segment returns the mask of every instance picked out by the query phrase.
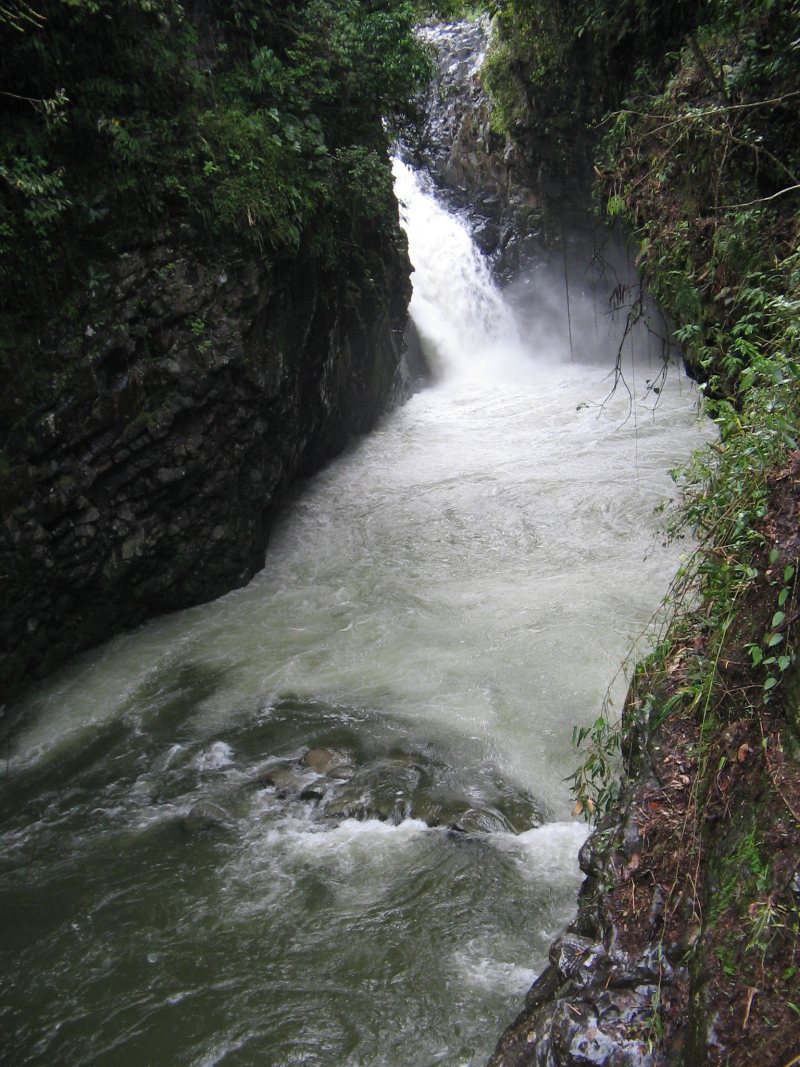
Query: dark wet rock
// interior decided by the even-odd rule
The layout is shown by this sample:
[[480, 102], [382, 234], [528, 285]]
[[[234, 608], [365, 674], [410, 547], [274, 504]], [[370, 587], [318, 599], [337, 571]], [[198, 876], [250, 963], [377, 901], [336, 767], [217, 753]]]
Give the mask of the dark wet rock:
[[511, 783], [505, 782], [495, 774], [479, 775], [479, 795], [485, 803], [478, 804], [450, 785], [435, 781], [422, 786], [413, 796], [413, 816], [433, 826], [445, 826], [457, 831], [469, 833], [522, 833], [543, 824], [543, 812], [541, 806], [528, 791]]
[[512, 832], [510, 825], [496, 809], [484, 808], [468, 808], [456, 817], [449, 825], [451, 829], [465, 833], [505, 833]]
[[273, 788], [287, 795], [299, 794], [309, 782], [309, 776], [303, 773], [295, 764], [285, 763], [274, 763], [260, 769], [252, 779], [252, 783], [259, 788]]
[[375, 818], [387, 821], [391, 812], [379, 812], [371, 795], [360, 791], [349, 788], [337, 791], [329, 796], [328, 800], [324, 807], [324, 813], [326, 817], [337, 821], [349, 819], [355, 819], [362, 821]]
[[433, 373], [424, 352], [422, 342], [413, 319], [409, 318], [404, 335], [404, 341], [406, 349], [405, 360], [409, 375], [409, 386], [412, 391], [418, 391], [433, 380]]
[[356, 260], [330, 269], [299, 257], [277, 274], [269, 271], [259, 257], [236, 248], [210, 247], [184, 227], [180, 232], [153, 234], [103, 266], [109, 278], [76, 313], [76, 319], [42, 327], [39, 350], [64, 370], [42, 386], [37, 409], [4, 435], [0, 571], [5, 576], [0, 624], [0, 703], [32, 678], [51, 670], [79, 651], [152, 616], [208, 600], [244, 583], [262, 566], [271, 522], [290, 485], [336, 455], [354, 434], [365, 432], [406, 387], [401, 358], [407, 305], [409, 266], [402, 237], [390, 227], [367, 237]]
[[367, 753], [356, 744], [355, 751], [317, 746], [308, 750], [300, 760], [276, 760], [260, 765], [250, 778], [251, 788], [274, 789], [277, 799], [311, 801], [319, 806], [319, 814], [328, 820], [375, 819], [396, 824], [410, 818], [467, 835], [522, 832], [542, 823], [542, 809], [527, 791], [503, 780], [496, 772], [482, 765], [469, 780], [469, 787], [458, 788], [449, 781], [450, 771], [433, 753], [392, 751]]
[[505, 782], [499, 778], [494, 781], [495, 790], [491, 794], [493, 806], [506, 822], [513, 833], [520, 833], [541, 826], [545, 817], [540, 803], [532, 793], [518, 785]]
[[[332, 775], [336, 778], [339, 768], [352, 768], [352, 754], [321, 747], [310, 749], [302, 758], [301, 763], [319, 775]], [[345, 770], [346, 775], [350, 772]]]
[[635, 966], [624, 954], [607, 952], [602, 943], [569, 932], [554, 943], [550, 953], [550, 963], [529, 992], [525, 1009], [504, 1036], [490, 1061], [489, 1067], [589, 1067], [651, 1067], [655, 1062], [648, 1043], [653, 1017], [653, 1001], [659, 990], [658, 974], [645, 965]]
[[299, 795], [301, 801], [309, 801], [317, 803], [321, 801], [325, 795], [325, 788], [318, 785], [311, 785], [304, 788]]
[[323, 811], [327, 818], [342, 819], [352, 818], [362, 821], [373, 819], [398, 824], [406, 818], [412, 817], [412, 805], [410, 799], [400, 791], [394, 791], [389, 782], [383, 785], [376, 783], [372, 774], [367, 773], [356, 776], [352, 780], [331, 791]]
[[[224, 792], [224, 803], [233, 810], [251, 807], [253, 790], [269, 791], [268, 805], [274, 801], [289, 808], [300, 803], [314, 806], [303, 815], [331, 821], [375, 819], [395, 824], [411, 818], [474, 839], [497, 833], [521, 833], [542, 824], [546, 815], [542, 806], [528, 790], [504, 776], [488, 761], [479, 742], [463, 747], [458, 768], [450, 766], [446, 757], [447, 743], [415, 739], [404, 722], [401, 728], [386, 714], [282, 697], [261, 717], [233, 735], [214, 742], [236, 752], [237, 774], [212, 781], [213, 787]], [[165, 767], [172, 759], [195, 770], [191, 781], [177, 783], [181, 789], [197, 789], [196, 762], [188, 749], [174, 745]]]
[[218, 832], [232, 830], [235, 824], [233, 818], [221, 805], [209, 800], [201, 800], [194, 804], [187, 814], [180, 821], [182, 828], [192, 834], [201, 832], [214, 831]]
[[516, 821], [509, 819], [499, 805], [495, 806], [497, 781], [473, 783], [471, 792], [478, 791], [486, 797], [486, 804], [478, 805], [471, 796], [441, 780], [441, 770], [429, 764], [418, 754], [374, 758], [357, 767], [348, 767], [348, 781], [334, 781], [340, 776], [338, 767], [329, 771], [324, 808], [325, 815], [330, 818], [378, 819], [396, 823], [408, 818], [420, 820], [432, 827], [442, 826], [465, 834], [515, 833], [541, 824], [541, 812], [533, 799], [524, 790], [518, 790], [516, 803], [512, 802], [514, 788], [505, 784], [502, 798], [513, 811]]
[[490, 38], [490, 22], [487, 16], [476, 20], [432, 25], [422, 30], [423, 36], [434, 47], [435, 77], [425, 103], [426, 122], [421, 140], [407, 151], [417, 164], [425, 167], [451, 204], [468, 213], [477, 245], [489, 259], [498, 277], [506, 282], [532, 262], [541, 258], [548, 243], [540, 188], [532, 186], [526, 161], [515, 143], [491, 129], [491, 105], [481, 83], [480, 68]]

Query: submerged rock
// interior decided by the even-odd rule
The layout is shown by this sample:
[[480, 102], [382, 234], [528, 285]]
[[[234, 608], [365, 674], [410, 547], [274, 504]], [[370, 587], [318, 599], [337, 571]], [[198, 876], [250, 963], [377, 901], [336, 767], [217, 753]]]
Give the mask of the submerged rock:
[[273, 788], [280, 794], [287, 796], [300, 793], [310, 781], [308, 774], [303, 773], [297, 765], [292, 763], [272, 763], [264, 767], [260, 768], [252, 780], [252, 784], [258, 788]]
[[192, 834], [210, 831], [228, 831], [234, 828], [235, 822], [231, 815], [220, 805], [213, 801], [207, 800], [202, 800], [194, 804], [187, 814], [181, 818], [180, 824], [183, 829]]
[[310, 749], [302, 758], [301, 763], [320, 775], [331, 775], [338, 776], [340, 768], [346, 776], [352, 773], [352, 754], [329, 749], [322, 747]]
[[451, 829], [465, 833], [506, 833], [513, 832], [509, 823], [503, 818], [502, 814], [494, 809], [486, 808], [468, 808], [461, 814], [457, 816], [453, 822], [449, 824]]
[[[441, 746], [423, 741], [398, 743], [396, 724], [390, 723], [385, 715], [370, 718], [367, 731], [354, 728], [359, 716], [350, 709], [287, 705], [278, 701], [273, 716], [232, 739], [238, 753], [260, 754], [257, 764], [240, 769], [244, 779], [237, 787], [242, 795], [254, 789], [270, 791], [278, 803], [314, 805], [305, 815], [330, 821], [375, 819], [395, 824], [411, 819], [466, 835], [520, 834], [542, 824], [545, 814], [541, 805], [528, 790], [503, 776], [496, 767], [487, 763], [479, 746], [462, 753], [463, 764], [457, 770], [450, 765]], [[280, 750], [264, 757], [263, 746], [271, 740], [279, 740]], [[236, 803], [228, 793], [225, 800]]]

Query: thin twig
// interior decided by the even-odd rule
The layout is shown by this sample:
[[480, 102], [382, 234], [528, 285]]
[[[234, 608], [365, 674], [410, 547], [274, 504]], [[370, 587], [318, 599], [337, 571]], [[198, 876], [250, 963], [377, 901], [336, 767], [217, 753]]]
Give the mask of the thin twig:
[[[736, 111], [780, 104], [786, 100], [800, 95], [800, 90], [796, 90], [775, 98], [746, 103], [718, 106], [701, 111], [691, 112], [668, 121], [661, 129], [689, 119], [714, 115], [732, 111]], [[632, 115], [637, 117], [646, 118], [666, 119], [667, 115], [660, 115], [650, 112], [643, 112], [630, 109], [621, 109], [606, 116], [594, 125], [598, 127], [609, 121], [622, 115]]]
[[767, 197], [757, 199], [747, 202], [740, 203], [715, 207], [714, 211], [723, 211], [753, 206], [761, 203], [765, 203], [791, 192], [800, 190], [800, 184], [796, 184], [785, 188]]
[[746, 1030], [750, 1016], [753, 999], [758, 991], [756, 987], [748, 987], [747, 998], [742, 1026], [742, 1031]]

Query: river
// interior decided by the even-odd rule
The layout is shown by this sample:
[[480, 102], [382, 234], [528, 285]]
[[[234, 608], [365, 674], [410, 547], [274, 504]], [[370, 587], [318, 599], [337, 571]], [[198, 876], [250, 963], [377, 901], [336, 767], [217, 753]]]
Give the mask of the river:
[[664, 548], [654, 507], [672, 489], [668, 471], [705, 437], [692, 384], [673, 366], [657, 393], [645, 386], [660, 374], [660, 360], [646, 349], [626, 366], [627, 389], [608, 396], [615, 343], [601, 323], [591, 344], [566, 349], [563, 337], [517, 327], [460, 220], [439, 206], [408, 168], [395, 167], [415, 273], [412, 311], [435, 368], [435, 380], [298, 491], [275, 530], [265, 568], [248, 586], [207, 605], [157, 620], [82, 657], [29, 695], [4, 736], [0, 871], [0, 1007], [4, 1062], [17, 1065], [321, 1065], [476, 1065], [484, 1062], [546, 957], [548, 941], [571, 919], [580, 878], [575, 855], [587, 831], [570, 813], [571, 726], [594, 720], [620, 661], [659, 603], [678, 562], [678, 547]]

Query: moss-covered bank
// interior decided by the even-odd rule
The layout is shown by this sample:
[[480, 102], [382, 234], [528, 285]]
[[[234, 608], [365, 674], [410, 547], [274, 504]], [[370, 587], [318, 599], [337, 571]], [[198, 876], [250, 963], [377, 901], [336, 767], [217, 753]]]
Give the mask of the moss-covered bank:
[[[499, 102], [499, 118], [515, 137], [540, 140], [543, 123], [552, 135], [541, 165], [568, 167], [590, 157], [599, 212], [624, 224], [647, 286], [671, 318], [691, 372], [701, 381], [722, 438], [683, 471], [684, 503], [668, 521], [673, 537], [691, 528], [701, 543], [675, 580], [663, 633], [653, 653], [636, 667], [620, 730], [601, 716], [586, 736], [575, 783], [577, 799], [599, 822], [581, 858], [587, 877], [574, 930], [554, 947], [551, 965], [530, 993], [527, 1007], [498, 1048], [493, 1064], [746, 1064], [785, 1067], [800, 1056], [800, 786], [796, 655], [800, 406], [800, 4], [775, 0], [694, 4], [554, 4], [532, 0], [501, 4], [501, 38], [487, 79]], [[621, 784], [612, 769], [621, 748], [625, 768]], [[642, 307], [633, 292], [630, 301], [635, 316]]]

